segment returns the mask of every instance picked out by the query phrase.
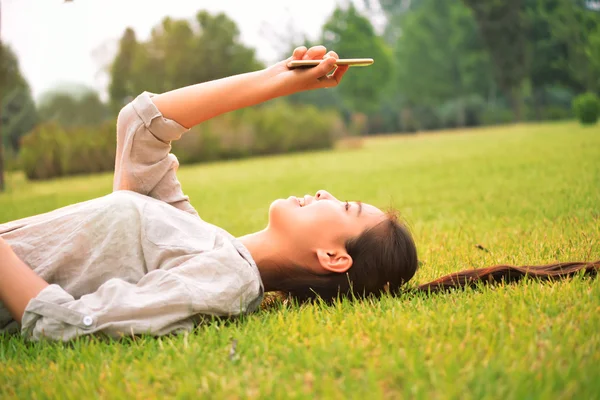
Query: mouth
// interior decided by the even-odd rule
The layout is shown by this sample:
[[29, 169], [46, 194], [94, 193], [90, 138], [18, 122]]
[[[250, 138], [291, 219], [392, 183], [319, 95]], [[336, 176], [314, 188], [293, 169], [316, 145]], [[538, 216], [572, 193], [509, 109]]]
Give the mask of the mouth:
[[305, 205], [305, 200], [304, 198], [300, 198], [296, 197], [296, 200], [299, 206], [300, 207], [304, 207]]

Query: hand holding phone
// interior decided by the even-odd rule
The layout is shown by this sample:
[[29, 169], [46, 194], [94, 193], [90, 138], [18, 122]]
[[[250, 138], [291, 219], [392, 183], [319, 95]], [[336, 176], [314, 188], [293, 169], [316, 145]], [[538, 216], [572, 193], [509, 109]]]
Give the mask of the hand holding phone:
[[[368, 66], [373, 64], [374, 60], [370, 58], [357, 58], [353, 59], [338, 59], [334, 65], [341, 66]], [[300, 68], [310, 68], [318, 65], [322, 60], [293, 60], [287, 63], [287, 67], [291, 69]]]

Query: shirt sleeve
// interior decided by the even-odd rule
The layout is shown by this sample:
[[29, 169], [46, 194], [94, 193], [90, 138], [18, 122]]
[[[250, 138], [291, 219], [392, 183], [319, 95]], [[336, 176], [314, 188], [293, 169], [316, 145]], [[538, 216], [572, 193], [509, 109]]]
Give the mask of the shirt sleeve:
[[148, 334], [156, 336], [192, 329], [195, 321], [200, 315], [233, 316], [256, 311], [262, 297], [260, 282], [248, 273], [242, 273], [198, 254], [178, 267], [168, 270], [155, 270], [148, 273], [136, 285], [120, 279], [109, 279], [94, 292], [76, 299], [56, 284], [49, 285], [30, 301], [25, 310], [22, 320], [21, 334], [29, 340], [47, 339], [68, 341], [78, 336], [100, 332], [116, 339], [125, 335]]
[[184, 211], [197, 215], [196, 211], [189, 202], [189, 198], [185, 196], [176, 175], [179, 163], [175, 155], [171, 153], [171, 141], [179, 139], [188, 129], [180, 125], [176, 121], [164, 118], [150, 98], [154, 95], [145, 91], [120, 111], [117, 121], [117, 144], [113, 190], [131, 190], [152, 197], [170, 204]]

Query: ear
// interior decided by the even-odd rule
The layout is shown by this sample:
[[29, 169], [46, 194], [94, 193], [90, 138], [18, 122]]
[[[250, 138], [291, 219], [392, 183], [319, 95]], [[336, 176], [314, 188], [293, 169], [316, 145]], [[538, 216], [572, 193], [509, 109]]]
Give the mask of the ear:
[[352, 265], [353, 261], [350, 255], [344, 249], [332, 250], [318, 249], [316, 252], [320, 265], [326, 270], [332, 272], [339, 273], [343, 273], [349, 270]]

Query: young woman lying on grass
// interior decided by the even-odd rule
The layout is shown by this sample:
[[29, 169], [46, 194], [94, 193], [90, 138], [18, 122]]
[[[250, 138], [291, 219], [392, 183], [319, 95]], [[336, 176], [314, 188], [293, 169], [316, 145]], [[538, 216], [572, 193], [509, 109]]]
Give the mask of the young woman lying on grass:
[[[117, 124], [117, 151], [113, 193], [100, 198], [62, 208], [48, 213], [0, 225], [0, 331], [19, 331], [29, 339], [45, 338], [68, 340], [80, 335], [101, 332], [114, 337], [131, 334], [161, 335], [191, 329], [200, 321], [202, 315], [233, 316], [256, 311], [266, 291], [279, 291], [303, 301], [319, 296], [328, 301], [341, 296], [379, 295], [384, 291], [395, 293], [414, 276], [418, 265], [416, 248], [409, 232], [394, 216], [368, 204], [341, 201], [322, 189], [314, 195], [275, 200], [270, 206], [268, 226], [263, 230], [238, 238], [200, 219], [183, 192], [176, 176], [178, 163], [169, 145], [193, 126], [223, 113], [301, 91], [337, 86], [348, 69], [335, 66], [336, 54], [318, 46], [310, 49], [296, 48], [291, 59], [322, 59], [318, 67], [302, 70], [289, 70], [284, 60], [264, 70], [191, 86], [158, 95], [142, 94], [121, 110]], [[461, 286], [481, 280], [517, 279], [525, 274], [542, 277], [565, 276], [580, 270], [595, 271], [599, 264], [572, 263], [528, 268], [502, 266], [450, 275], [419, 287], [422, 291]]]

